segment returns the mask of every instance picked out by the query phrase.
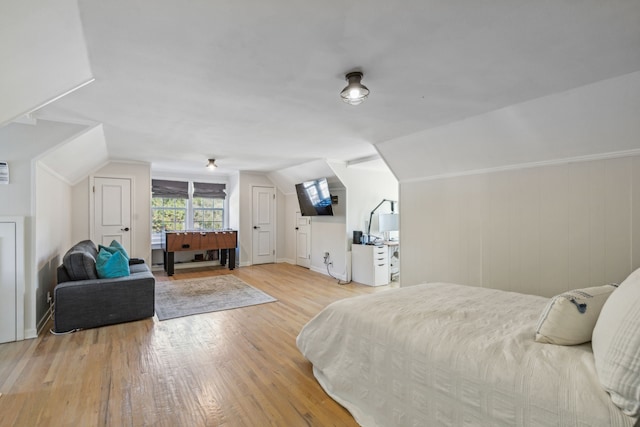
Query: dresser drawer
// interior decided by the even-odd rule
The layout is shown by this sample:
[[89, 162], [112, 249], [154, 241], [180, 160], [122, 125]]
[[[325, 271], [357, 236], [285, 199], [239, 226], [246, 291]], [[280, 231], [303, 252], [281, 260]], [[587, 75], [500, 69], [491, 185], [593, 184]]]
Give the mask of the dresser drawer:
[[379, 286], [389, 284], [389, 271], [388, 246], [358, 245], [352, 245], [352, 280], [356, 282], [372, 286]]
[[374, 264], [387, 263], [388, 263], [388, 251], [386, 248], [380, 249], [377, 248], [373, 251], [372, 256]]

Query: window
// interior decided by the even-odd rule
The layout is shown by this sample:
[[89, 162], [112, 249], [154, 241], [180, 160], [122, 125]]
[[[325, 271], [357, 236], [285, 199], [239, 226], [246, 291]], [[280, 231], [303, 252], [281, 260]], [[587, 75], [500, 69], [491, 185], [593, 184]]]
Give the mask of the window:
[[221, 184], [160, 180], [153, 179], [152, 184], [152, 243], [161, 243], [163, 231], [204, 230], [216, 230], [224, 228], [225, 184]]
[[222, 229], [223, 225], [224, 199], [219, 199], [200, 197], [193, 197], [193, 228], [197, 230], [203, 230]]
[[187, 199], [158, 197], [152, 197], [152, 229], [154, 234], [162, 233], [164, 230], [169, 231], [180, 231], [186, 229], [187, 207]]

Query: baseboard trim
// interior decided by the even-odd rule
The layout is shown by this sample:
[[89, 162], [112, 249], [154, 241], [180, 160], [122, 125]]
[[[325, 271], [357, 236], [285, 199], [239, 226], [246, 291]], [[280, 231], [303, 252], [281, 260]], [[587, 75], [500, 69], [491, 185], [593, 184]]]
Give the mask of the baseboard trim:
[[[208, 261], [186, 262], [174, 263], [174, 270], [194, 268], [210, 267], [217, 266], [221, 266], [219, 259], [213, 261]], [[151, 271], [164, 271], [164, 264], [155, 264], [151, 266]]]
[[323, 274], [324, 275], [338, 279], [342, 281], [347, 281], [347, 278], [345, 274], [336, 274], [332, 272], [331, 275], [328, 273], [326, 268], [320, 268], [312, 266], [310, 268], [311, 272], [312, 271]]

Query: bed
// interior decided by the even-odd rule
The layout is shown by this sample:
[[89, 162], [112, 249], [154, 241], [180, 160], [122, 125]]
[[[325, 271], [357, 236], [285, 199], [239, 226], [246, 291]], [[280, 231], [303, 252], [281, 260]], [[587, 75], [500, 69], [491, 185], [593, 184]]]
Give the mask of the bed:
[[326, 392], [349, 411], [360, 425], [368, 427], [419, 426], [633, 426], [637, 418], [626, 414], [614, 404], [599, 380], [590, 343], [568, 346], [538, 343], [534, 339], [541, 313], [549, 303], [549, 298], [447, 283], [433, 283], [396, 289], [340, 300], [328, 306], [304, 326], [297, 338], [298, 348], [313, 365], [313, 373]]

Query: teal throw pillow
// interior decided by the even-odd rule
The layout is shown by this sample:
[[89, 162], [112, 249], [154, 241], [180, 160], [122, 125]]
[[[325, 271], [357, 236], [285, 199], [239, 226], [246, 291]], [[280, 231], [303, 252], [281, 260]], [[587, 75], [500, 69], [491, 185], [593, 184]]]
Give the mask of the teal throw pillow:
[[101, 250], [102, 250], [106, 251], [112, 254], [119, 252], [120, 251], [116, 248], [102, 245], [98, 245], [99, 252]]
[[123, 246], [116, 240], [113, 240], [110, 245], [111, 246], [98, 245], [98, 249], [103, 249], [113, 254], [116, 252], [120, 252], [125, 258], [128, 261], [130, 258], [127, 252]]
[[128, 260], [118, 251], [111, 253], [106, 247], [102, 247], [98, 254], [96, 262], [96, 269], [99, 278], [114, 278], [128, 276], [130, 275]]
[[130, 257], [125, 249], [121, 244], [121, 243], [116, 240], [112, 240], [110, 247], [115, 248], [122, 253], [122, 254], [128, 261], [130, 258]]

